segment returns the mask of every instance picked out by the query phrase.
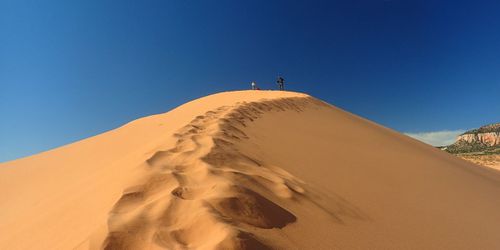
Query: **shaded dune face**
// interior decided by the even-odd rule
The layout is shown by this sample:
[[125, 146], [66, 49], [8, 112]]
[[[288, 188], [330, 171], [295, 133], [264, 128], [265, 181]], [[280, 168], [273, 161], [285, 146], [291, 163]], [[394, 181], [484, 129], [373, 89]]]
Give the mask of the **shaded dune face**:
[[167, 150], [159, 150], [143, 163], [142, 167], [147, 169], [149, 176], [144, 182], [127, 188], [110, 213], [108, 221], [109, 232], [102, 245], [102, 249], [130, 249], [153, 248], [180, 249], [264, 249], [280, 247], [274, 243], [262, 241], [259, 236], [262, 232], [257, 229], [281, 229], [296, 221], [297, 217], [290, 211], [280, 205], [278, 201], [303, 199], [307, 195], [303, 182], [279, 167], [271, 166], [252, 158], [238, 149], [237, 144], [249, 138], [244, 131], [248, 124], [267, 112], [281, 112], [285, 111], [300, 112], [309, 105], [322, 105], [322, 103], [308, 98], [289, 98], [269, 101], [246, 103], [239, 103], [234, 106], [223, 106], [197, 117], [175, 134], [177, 141], [175, 147]]
[[230, 221], [235, 222], [242, 223], [261, 228], [282, 228], [288, 224], [296, 221], [296, 217], [291, 213], [255, 192], [248, 189], [236, 188], [233, 189], [239, 189], [235, 197], [224, 198], [215, 202], [214, 207], [219, 213]]

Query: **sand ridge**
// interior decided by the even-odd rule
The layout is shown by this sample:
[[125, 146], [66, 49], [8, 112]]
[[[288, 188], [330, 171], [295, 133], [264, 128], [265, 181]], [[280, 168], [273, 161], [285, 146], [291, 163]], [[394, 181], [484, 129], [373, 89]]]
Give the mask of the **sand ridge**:
[[294, 215], [254, 190], [257, 185], [264, 188], [277, 198], [284, 199], [292, 199], [296, 193], [303, 195], [305, 191], [301, 181], [284, 170], [276, 167], [267, 167], [262, 163], [239, 152], [233, 147], [234, 142], [247, 139], [245, 132], [240, 129], [264, 113], [272, 110], [301, 112], [309, 100], [295, 100], [279, 100], [238, 104], [232, 107], [223, 106], [197, 117], [174, 135], [178, 138], [175, 148], [156, 152], [143, 166], [150, 170], [150, 175], [144, 183], [133, 186], [127, 189], [111, 211], [109, 219], [109, 233], [103, 245], [103, 249], [143, 249], [156, 245], [161, 248], [176, 249], [212, 249], [216, 248], [235, 249], [264, 249], [268, 247], [243, 227], [252, 227], [268, 229], [284, 227], [297, 219]]

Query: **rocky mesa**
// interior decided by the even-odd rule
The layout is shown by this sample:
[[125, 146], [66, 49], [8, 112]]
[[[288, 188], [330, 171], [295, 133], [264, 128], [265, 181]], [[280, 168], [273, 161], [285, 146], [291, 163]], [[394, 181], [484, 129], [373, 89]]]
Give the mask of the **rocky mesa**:
[[470, 130], [458, 136], [456, 142], [442, 149], [448, 152], [454, 154], [459, 157], [479, 165], [500, 169], [500, 123], [493, 123], [495, 124], [486, 125], [476, 129]]
[[446, 151], [453, 153], [467, 153], [489, 151], [500, 146], [500, 123], [496, 123], [494, 124], [486, 125], [479, 128], [467, 131], [458, 137], [455, 143], [447, 147], [446, 146]]

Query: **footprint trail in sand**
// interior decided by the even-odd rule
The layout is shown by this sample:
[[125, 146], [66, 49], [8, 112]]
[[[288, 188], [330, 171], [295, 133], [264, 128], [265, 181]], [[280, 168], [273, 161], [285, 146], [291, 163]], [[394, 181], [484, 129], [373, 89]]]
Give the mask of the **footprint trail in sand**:
[[300, 112], [302, 107], [296, 102], [283, 100], [266, 102], [240, 103], [233, 107], [224, 106], [197, 117], [175, 134], [178, 139], [175, 148], [157, 151], [143, 164], [150, 174], [144, 182], [128, 188], [110, 213], [108, 222], [109, 232], [103, 245], [103, 249], [140, 249], [144, 248], [173, 249], [265, 249], [270, 247], [258, 239], [250, 232], [252, 228], [268, 229], [281, 228], [296, 221], [296, 216], [260, 194], [255, 187], [266, 190], [276, 198], [291, 199], [294, 195], [304, 193], [303, 183], [284, 170], [273, 166], [267, 166], [238, 151], [234, 144], [248, 138], [242, 128], [265, 112], [291, 110]]

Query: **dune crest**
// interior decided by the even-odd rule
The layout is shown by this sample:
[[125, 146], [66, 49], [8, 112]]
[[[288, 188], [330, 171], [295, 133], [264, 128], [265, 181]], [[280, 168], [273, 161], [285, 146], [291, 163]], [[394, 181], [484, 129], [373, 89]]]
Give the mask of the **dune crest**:
[[296, 194], [304, 195], [304, 189], [300, 180], [280, 168], [267, 166], [263, 163], [244, 154], [236, 148], [235, 143], [249, 138], [242, 129], [265, 112], [289, 110], [299, 112], [312, 100], [305, 98], [297, 98], [247, 103], [239, 103], [234, 106], [222, 106], [197, 117], [175, 134], [177, 142], [174, 148], [157, 152], [143, 164], [150, 172], [148, 179], [144, 183], [128, 188], [110, 213], [109, 224], [110, 231], [103, 245], [103, 249], [144, 249], [154, 244], [164, 248], [173, 249], [195, 248], [206, 249], [223, 248], [238, 249], [251, 249], [268, 247], [244, 227], [251, 227], [267, 229], [284, 227], [288, 224], [296, 221], [297, 217], [255, 190], [259, 187], [275, 199], [293, 199]]

